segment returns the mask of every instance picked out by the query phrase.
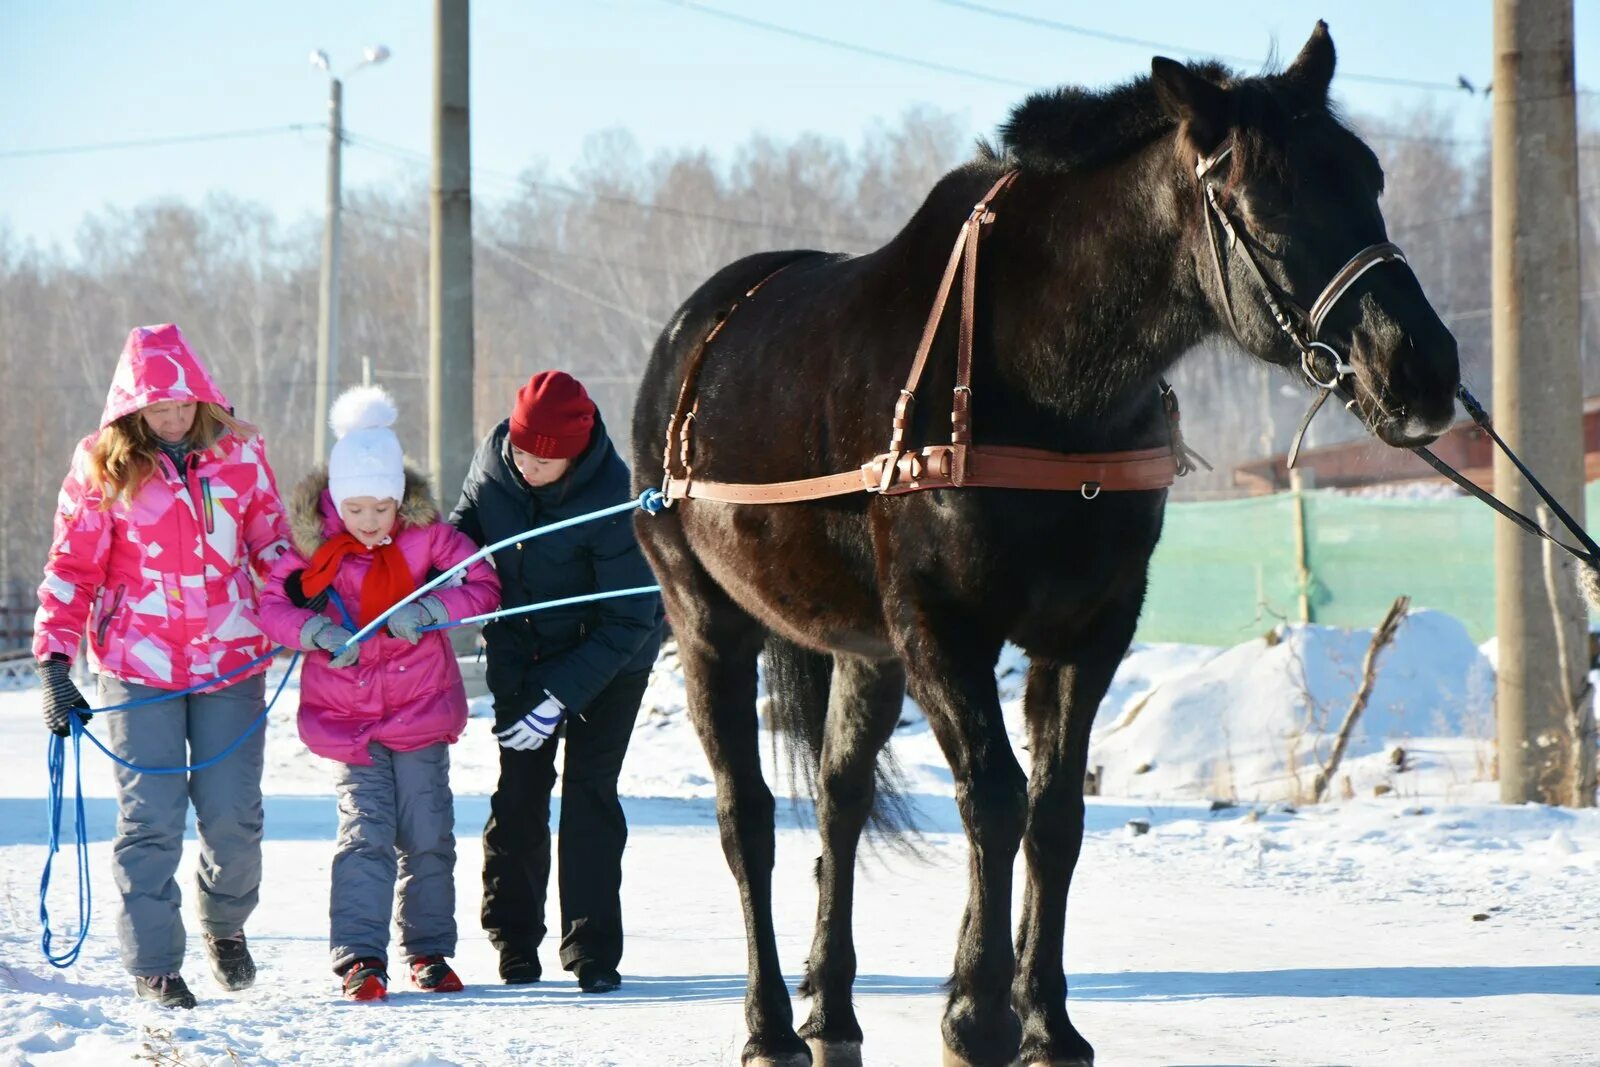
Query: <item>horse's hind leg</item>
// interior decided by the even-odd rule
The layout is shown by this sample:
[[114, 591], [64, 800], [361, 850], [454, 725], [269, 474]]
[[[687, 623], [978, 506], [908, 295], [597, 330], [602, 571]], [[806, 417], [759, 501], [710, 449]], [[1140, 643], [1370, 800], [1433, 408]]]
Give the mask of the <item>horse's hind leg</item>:
[[1023, 845], [1027, 866], [1027, 885], [1017, 940], [1017, 973], [1012, 999], [1024, 1023], [1020, 1062], [1028, 1067], [1087, 1067], [1093, 1063], [1094, 1051], [1069, 1020], [1063, 959], [1067, 895], [1083, 841], [1085, 808], [1083, 789], [1092, 720], [1134, 633], [1138, 604], [1119, 617], [1105, 618], [1092, 629], [1093, 639], [1058, 662], [1037, 660], [1031, 665], [1025, 703], [1032, 761], [1028, 799], [1028, 819]]
[[939, 625], [925, 619], [913, 631], [897, 638], [912, 694], [924, 710], [952, 770], [958, 806], [969, 842], [969, 895], [961, 926], [949, 996], [942, 1024], [946, 1064], [955, 1067], [999, 1067], [1013, 1062], [1020, 1039], [1020, 1023], [1009, 1002], [1014, 970], [1010, 915], [1013, 867], [1026, 816], [1026, 781], [1006, 735], [994, 675], [999, 646], [982, 648], [956, 625]]
[[713, 771], [717, 789], [717, 816], [725, 858], [739, 885], [747, 933], [747, 983], [745, 1014], [749, 1035], [741, 1061], [749, 1067], [804, 1067], [811, 1062], [808, 1050], [794, 1031], [792, 1007], [779, 962], [772, 915], [772, 887], [775, 852], [774, 799], [762, 775], [756, 710], [757, 660], [766, 634], [763, 628], [729, 599], [687, 552], [674, 552], [671, 545], [644, 542], [658, 575], [671, 575], [662, 588], [673, 622], [685, 679], [690, 714]]
[[819, 894], [817, 924], [802, 992], [814, 996], [811, 1013], [800, 1032], [808, 1041], [817, 1067], [860, 1067], [862, 1034], [851, 1001], [856, 962], [852, 928], [854, 871], [858, 842], [874, 803], [876, 759], [898, 722], [905, 689], [905, 675], [897, 661], [880, 662], [836, 654], [817, 782], [817, 816], [823, 846], [817, 870]]

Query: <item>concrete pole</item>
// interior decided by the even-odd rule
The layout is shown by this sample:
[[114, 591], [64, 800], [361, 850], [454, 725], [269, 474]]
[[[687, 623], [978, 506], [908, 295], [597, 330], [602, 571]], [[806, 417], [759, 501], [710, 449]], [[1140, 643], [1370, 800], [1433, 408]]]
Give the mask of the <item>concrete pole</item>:
[[457, 500], [475, 447], [473, 400], [474, 362], [469, 96], [469, 6], [467, 0], [434, 0], [435, 59], [432, 172], [430, 214], [429, 465], [439, 499], [446, 510]]
[[[1500, 432], [1580, 522], [1583, 518], [1584, 484], [1579, 335], [1578, 218], [1572, 0], [1496, 0], [1494, 12], [1493, 135], [1493, 343], [1494, 419]], [[1541, 543], [1507, 523], [1496, 523], [1496, 608], [1499, 655], [1497, 710], [1501, 801], [1569, 804], [1579, 799], [1572, 777], [1577, 764], [1572, 730], [1574, 697], [1583, 690], [1587, 655], [1562, 655], [1562, 648], [1587, 650], [1586, 614], [1573, 580], [1571, 560], [1546, 568]], [[1540, 503], [1507, 460], [1495, 456], [1495, 491], [1512, 506], [1531, 515]]]
[[326, 459], [330, 446], [328, 420], [330, 405], [337, 390], [338, 375], [339, 299], [339, 276], [341, 221], [342, 81], [337, 78], [330, 78], [329, 113], [329, 138], [326, 182], [325, 217], [320, 284], [313, 449], [313, 462], [319, 464]]

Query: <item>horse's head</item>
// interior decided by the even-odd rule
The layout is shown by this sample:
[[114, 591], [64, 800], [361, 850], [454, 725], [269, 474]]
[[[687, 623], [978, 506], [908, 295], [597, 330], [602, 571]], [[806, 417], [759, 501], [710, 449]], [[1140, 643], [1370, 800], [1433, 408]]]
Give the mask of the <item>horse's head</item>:
[[1432, 440], [1450, 424], [1459, 374], [1456, 342], [1431, 305], [1398, 248], [1388, 243], [1379, 201], [1384, 175], [1374, 153], [1331, 112], [1327, 95], [1335, 64], [1335, 47], [1321, 22], [1292, 64], [1281, 74], [1234, 80], [1216, 66], [1191, 67], [1160, 57], [1153, 60], [1153, 81], [1162, 104], [1177, 121], [1181, 164], [1198, 179], [1198, 190], [1184, 210], [1193, 212], [1194, 256], [1201, 286], [1222, 330], [1231, 332], [1246, 349], [1271, 363], [1300, 367], [1309, 380], [1339, 389], [1374, 433], [1390, 445], [1411, 446]]

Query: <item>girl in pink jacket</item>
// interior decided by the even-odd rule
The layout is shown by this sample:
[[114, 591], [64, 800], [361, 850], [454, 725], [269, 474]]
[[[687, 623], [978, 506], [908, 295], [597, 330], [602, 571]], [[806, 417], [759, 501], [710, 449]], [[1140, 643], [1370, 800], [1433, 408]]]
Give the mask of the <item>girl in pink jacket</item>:
[[[121, 354], [98, 430], [79, 443], [61, 491], [35, 622], [33, 650], [41, 677], [46, 725], [64, 737], [74, 716], [86, 721], [88, 705], [68, 674], [85, 637], [101, 707], [148, 699], [151, 703], [106, 717], [103, 740], [118, 757], [138, 766], [182, 767], [212, 758], [245, 732], [262, 712], [269, 642], [257, 624], [257, 588], [288, 543], [282, 506], [260, 434], [231, 415], [230, 404], [173, 324], [133, 329]], [[186, 944], [176, 879], [188, 806], [196, 811], [201, 857], [197, 871], [198, 909], [212, 971], [224, 989], [249, 987], [256, 973], [242, 929], [256, 906], [261, 876], [263, 732], [257, 730], [224, 762], [192, 774], [147, 775], [116, 766], [118, 825], [111, 856], [122, 905], [117, 926], [123, 963], [135, 980], [135, 995], [168, 1007], [192, 1008], [196, 1001], [179, 972]]]
[[302, 671], [298, 731], [310, 750], [337, 763], [340, 824], [332, 875], [330, 951], [346, 995], [362, 1001], [386, 996], [389, 929], [397, 876], [405, 875], [399, 909], [402, 950], [417, 988], [446, 993], [463, 987], [445, 959], [455, 952], [453, 798], [450, 790], [448, 745], [457, 740], [467, 721], [467, 699], [452, 645], [443, 631], [422, 632], [425, 625], [487, 612], [498, 606], [501, 587], [491, 565], [480, 560], [432, 593], [400, 608], [365, 643], [344, 647], [354, 633], [437, 574], [473, 555], [475, 544], [443, 520], [422, 476], [406, 468], [399, 441], [391, 428], [397, 412], [383, 390], [361, 386], [338, 398], [330, 418], [338, 437], [326, 470], [313, 473], [294, 490], [289, 505], [294, 546], [275, 566], [262, 599], [262, 627], [276, 642], [310, 651]]

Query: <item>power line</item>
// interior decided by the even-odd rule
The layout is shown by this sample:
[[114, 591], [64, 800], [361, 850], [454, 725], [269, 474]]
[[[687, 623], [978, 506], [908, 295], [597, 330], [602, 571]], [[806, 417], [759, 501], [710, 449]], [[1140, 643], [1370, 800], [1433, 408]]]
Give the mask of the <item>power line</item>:
[[[1114, 43], [1138, 46], [1202, 59], [1213, 58], [1248, 64], [1260, 62], [1258, 58], [1198, 50], [1168, 43], [1105, 31], [964, 0], [934, 0], [944, 5], [1037, 27]], [[1458, 83], [1447, 83], [1341, 71], [1338, 76], [1342, 79], [1433, 91], [1461, 92], [1463, 87]]]
[[1039, 84], [1007, 78], [856, 44], [722, 10], [689, 0], [662, 0], [667, 4], [755, 29], [908, 66], [964, 77], [996, 85], [1032, 90], [1039, 88]]
[[157, 147], [214, 141], [254, 138], [312, 129], [326, 129], [322, 123], [297, 123], [288, 125], [250, 129], [109, 142], [39, 148], [0, 150], [0, 158], [15, 158], [38, 157]]

